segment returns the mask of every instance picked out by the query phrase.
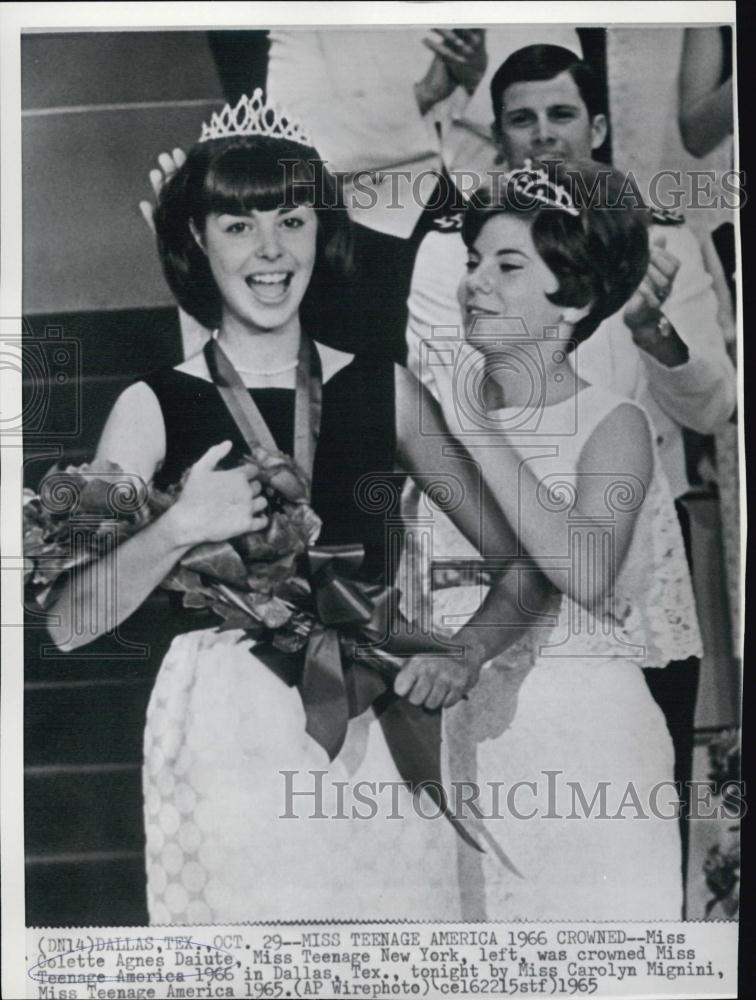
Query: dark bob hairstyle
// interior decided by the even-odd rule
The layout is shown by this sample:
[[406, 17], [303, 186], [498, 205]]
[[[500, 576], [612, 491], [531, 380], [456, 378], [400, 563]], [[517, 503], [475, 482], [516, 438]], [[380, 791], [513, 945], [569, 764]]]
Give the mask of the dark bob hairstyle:
[[317, 254], [313, 274], [301, 307], [303, 324], [309, 331], [317, 320], [318, 302], [336, 295], [352, 268], [352, 246], [351, 225], [334, 180], [315, 149], [284, 139], [261, 136], [243, 136], [212, 140], [192, 147], [184, 164], [163, 187], [154, 216], [158, 247], [165, 277], [180, 306], [209, 330], [220, 325], [223, 304], [206, 256], [193, 237], [190, 222], [202, 233], [209, 213], [247, 214], [253, 210], [265, 211], [298, 205], [311, 205], [317, 213]]
[[563, 209], [543, 202], [525, 193], [515, 177], [504, 174], [496, 187], [475, 194], [465, 215], [462, 235], [467, 246], [472, 247], [483, 227], [491, 217], [505, 212], [517, 214], [530, 222], [532, 239], [541, 258], [559, 281], [558, 289], [548, 297], [553, 304], [579, 308], [590, 305], [590, 312], [574, 326], [572, 348], [592, 334], [604, 319], [618, 311], [634, 293], [645, 275], [649, 260], [649, 212], [639, 199], [635, 188], [628, 188], [620, 174], [605, 165], [587, 161], [579, 163], [549, 165], [549, 180], [563, 188], [579, 212], [574, 215]]

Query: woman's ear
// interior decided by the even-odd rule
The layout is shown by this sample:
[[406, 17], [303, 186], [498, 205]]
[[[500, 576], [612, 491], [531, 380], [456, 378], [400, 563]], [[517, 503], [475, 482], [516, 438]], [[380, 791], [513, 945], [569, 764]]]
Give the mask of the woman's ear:
[[593, 305], [589, 304], [582, 307], [567, 307], [562, 310], [561, 318], [564, 323], [572, 327], [575, 326], [591, 312], [592, 306]]
[[195, 241], [204, 254], [206, 252], [202, 236], [193, 219], [189, 219], [189, 227]]

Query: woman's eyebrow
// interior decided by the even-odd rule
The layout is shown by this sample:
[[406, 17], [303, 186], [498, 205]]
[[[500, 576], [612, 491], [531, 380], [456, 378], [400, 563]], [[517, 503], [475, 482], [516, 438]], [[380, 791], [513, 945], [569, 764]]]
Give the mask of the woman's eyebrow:
[[511, 254], [517, 254], [524, 257], [528, 257], [527, 253], [517, 248], [503, 248], [496, 251], [496, 257]]

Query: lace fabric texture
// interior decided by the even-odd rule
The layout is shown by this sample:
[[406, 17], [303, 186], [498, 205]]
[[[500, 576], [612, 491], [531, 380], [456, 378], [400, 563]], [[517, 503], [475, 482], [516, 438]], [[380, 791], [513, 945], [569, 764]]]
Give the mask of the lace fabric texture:
[[[542, 656], [623, 657], [643, 667], [663, 667], [669, 662], [703, 654], [692, 583], [674, 502], [655, 448], [653, 462], [654, 474], [643, 495], [628, 496], [626, 486], [607, 492], [607, 510], [622, 510], [640, 501], [633, 536], [607, 603], [608, 613], [601, 618], [585, 609], [565, 594], [547, 609], [556, 621], [546, 643], [541, 633], [537, 641]], [[566, 419], [562, 403], [550, 408], [536, 442], [538, 449], [552, 444], [559, 455], [531, 466], [549, 476], [558, 470], [559, 488], [568, 493], [576, 488], [578, 464], [582, 448], [599, 422], [618, 405], [629, 401], [591, 386], [578, 394], [577, 433], [565, 435], [560, 425]], [[442, 511], [433, 513], [434, 557], [476, 558], [476, 554]], [[422, 508], [417, 494], [410, 487], [405, 495], [404, 512], [414, 519]], [[507, 658], [532, 655], [534, 639], [526, 638], [506, 652]], [[533, 441], [512, 438], [525, 456]], [[569, 519], [570, 509], [564, 509], [565, 520]], [[426, 501], [424, 515], [432, 506]], [[557, 433], [552, 437], [549, 432], [552, 426]], [[486, 592], [480, 589], [481, 602]]]
[[640, 512], [627, 560], [617, 580], [616, 593], [621, 596], [627, 595], [630, 611], [623, 627], [629, 641], [643, 646], [645, 651], [639, 662], [643, 667], [663, 667], [670, 661], [702, 656], [702, 646], [692, 585], [682, 537], [673, 502], [664, 478], [658, 465], [643, 508]]
[[[664, 667], [669, 662], [703, 655], [694, 595], [681, 532], [670, 493], [657, 461], [656, 471], [636, 520], [634, 534], [610, 599], [611, 614], [600, 620], [563, 594], [556, 627], [551, 641], [559, 643], [560, 654], [574, 652], [589, 656], [620, 656], [630, 659], [642, 667]], [[541, 651], [549, 656], [548, 647]]]

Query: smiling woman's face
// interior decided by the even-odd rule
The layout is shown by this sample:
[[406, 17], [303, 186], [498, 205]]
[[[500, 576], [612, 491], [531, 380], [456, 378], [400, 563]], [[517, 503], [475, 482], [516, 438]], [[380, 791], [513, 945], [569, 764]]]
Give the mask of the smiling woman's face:
[[311, 206], [297, 206], [293, 208], [267, 211], [254, 210], [247, 214], [211, 214], [207, 217], [202, 242], [208, 257], [209, 265], [222, 299], [224, 314], [229, 313], [243, 323], [264, 331], [271, 331], [285, 327], [296, 316], [312, 275], [316, 254], [317, 215]]
[[533, 242], [529, 220], [511, 213], [499, 213], [491, 217], [484, 225], [468, 254], [467, 271], [459, 285], [458, 295], [468, 342], [484, 352], [487, 348], [501, 350], [502, 342], [495, 342], [497, 334], [503, 332], [505, 325], [495, 321], [497, 317], [516, 321], [514, 331], [511, 323], [506, 324], [506, 329], [539, 340], [544, 337], [544, 328], [559, 327], [563, 309], [549, 301], [546, 296], [558, 290], [558, 280], [541, 258]]

